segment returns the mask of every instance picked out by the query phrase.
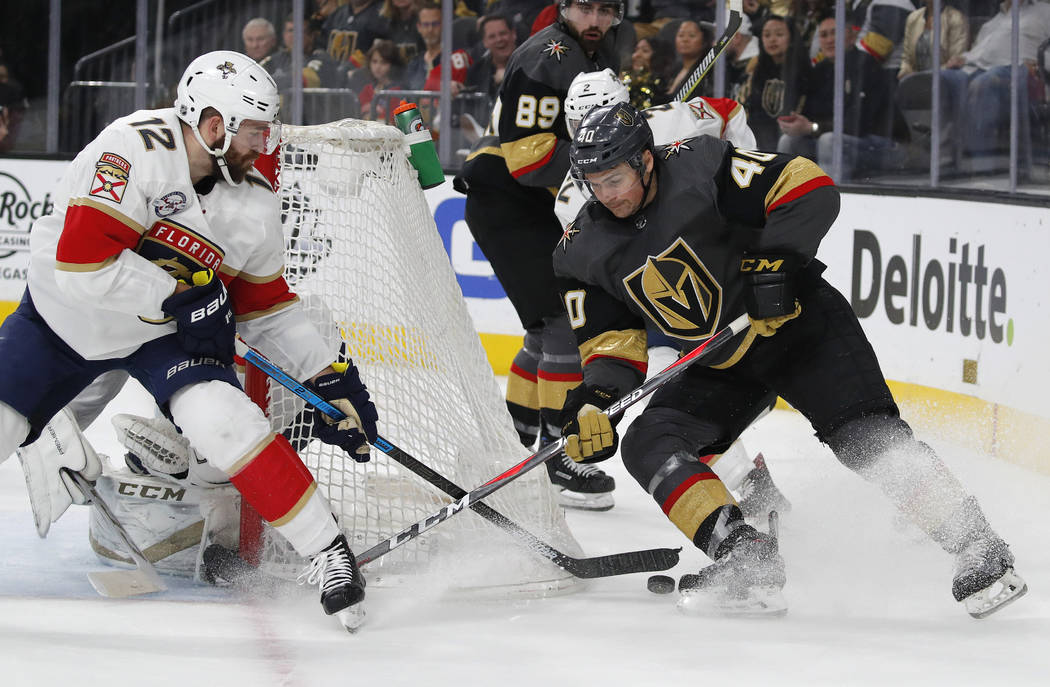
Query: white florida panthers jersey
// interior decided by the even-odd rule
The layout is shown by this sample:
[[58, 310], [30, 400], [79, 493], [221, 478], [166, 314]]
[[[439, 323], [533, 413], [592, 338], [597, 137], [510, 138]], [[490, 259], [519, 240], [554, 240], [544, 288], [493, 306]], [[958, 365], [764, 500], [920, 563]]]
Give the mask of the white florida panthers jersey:
[[[655, 145], [659, 146], [700, 135], [708, 135], [730, 141], [738, 148], [753, 149], [756, 144], [755, 136], [747, 125], [745, 109], [735, 100], [724, 98], [710, 98], [698, 97], [685, 102], [673, 102], [648, 108], [643, 111], [653, 131]], [[555, 204], [555, 210], [563, 228], [576, 218], [579, 211], [590, 197], [589, 192], [581, 188], [571, 179], [571, 171], [565, 178], [559, 190]]]
[[137, 112], [112, 123], [74, 159], [58, 185], [53, 213], [37, 221], [31, 235], [31, 262], [28, 285], [35, 307], [51, 328], [86, 360], [126, 356], [147, 341], [175, 332], [175, 323], [161, 311], [163, 301], [173, 293], [177, 278], [188, 281], [193, 272], [210, 267], [218, 274], [227, 287], [240, 332], [250, 344], [277, 352], [259, 338], [270, 338], [278, 350], [295, 350], [297, 360], [276, 356], [296, 374], [311, 377], [335, 359], [335, 353], [307, 321], [283, 277], [284, 244], [279, 200], [267, 180], [251, 175], [236, 187], [222, 181], [193, 185], [180, 122], [171, 108]]

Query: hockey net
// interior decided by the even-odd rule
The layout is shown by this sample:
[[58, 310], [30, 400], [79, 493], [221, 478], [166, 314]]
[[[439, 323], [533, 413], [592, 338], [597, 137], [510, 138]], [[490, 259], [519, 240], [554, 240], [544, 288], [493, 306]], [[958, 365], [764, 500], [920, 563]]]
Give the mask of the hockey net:
[[[526, 457], [461, 294], [399, 129], [369, 122], [345, 120], [327, 125], [283, 128], [279, 184], [286, 239], [285, 277], [323, 333], [338, 339], [358, 367], [379, 412], [382, 435], [468, 491]], [[257, 400], [262, 396], [274, 429], [289, 436], [330, 502], [355, 552], [364, 550], [432, 514], [452, 499], [373, 448], [371, 462], [358, 464], [338, 449], [310, 439], [310, 425], [302, 420], [303, 401], [251, 368], [245, 385]], [[545, 594], [572, 586], [572, 577], [549, 562], [515, 544], [512, 538], [470, 511], [454, 517], [368, 565], [363, 571], [370, 584], [394, 583], [421, 572], [438, 570], [452, 588], [491, 588]], [[537, 468], [485, 500], [491, 506], [572, 556], [581, 553], [556, 503], [545, 470]], [[274, 531], [264, 526], [258, 551], [260, 568], [281, 577], [294, 577], [305, 564]], [[242, 553], [254, 556], [252, 538], [242, 526]]]

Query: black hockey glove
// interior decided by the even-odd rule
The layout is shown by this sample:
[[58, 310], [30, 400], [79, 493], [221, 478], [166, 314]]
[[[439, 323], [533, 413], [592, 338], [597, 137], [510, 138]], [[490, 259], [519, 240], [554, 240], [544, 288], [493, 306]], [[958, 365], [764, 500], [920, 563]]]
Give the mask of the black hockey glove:
[[615, 454], [618, 444], [618, 437], [609, 417], [603, 410], [614, 402], [613, 391], [600, 387], [591, 387], [585, 384], [581, 384], [567, 393], [561, 416], [562, 435], [566, 440], [564, 452], [576, 462], [589, 463], [606, 460]]
[[370, 459], [368, 443], [376, 440], [378, 414], [365, 386], [361, 381], [357, 368], [350, 362], [336, 362], [331, 365], [337, 372], [322, 375], [309, 384], [320, 396], [347, 415], [344, 420], [336, 421], [317, 410], [314, 415], [315, 435], [325, 443], [341, 448], [358, 462], [366, 462]]
[[162, 310], [177, 321], [176, 337], [182, 348], [193, 355], [214, 357], [226, 365], [232, 364], [234, 359], [234, 341], [236, 326], [228, 294], [221, 280], [209, 269], [193, 273], [193, 285], [187, 290], [169, 296], [162, 304]]
[[797, 256], [785, 255], [773, 255], [745, 254], [741, 264], [741, 271], [745, 284], [744, 294], [747, 312], [752, 328], [756, 334], [766, 337], [772, 336], [786, 322], [799, 316], [801, 312], [801, 306], [797, 299], [796, 274], [802, 263]]

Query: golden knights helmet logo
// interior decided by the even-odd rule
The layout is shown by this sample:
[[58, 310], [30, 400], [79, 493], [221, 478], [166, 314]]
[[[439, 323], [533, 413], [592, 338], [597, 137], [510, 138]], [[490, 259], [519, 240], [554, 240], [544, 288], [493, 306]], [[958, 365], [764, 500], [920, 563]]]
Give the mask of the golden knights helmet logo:
[[722, 302], [722, 289], [703, 263], [680, 237], [660, 255], [647, 257], [645, 265], [625, 278], [624, 284], [629, 295], [664, 333], [679, 339], [694, 340], [706, 339], [715, 333], [719, 319]]

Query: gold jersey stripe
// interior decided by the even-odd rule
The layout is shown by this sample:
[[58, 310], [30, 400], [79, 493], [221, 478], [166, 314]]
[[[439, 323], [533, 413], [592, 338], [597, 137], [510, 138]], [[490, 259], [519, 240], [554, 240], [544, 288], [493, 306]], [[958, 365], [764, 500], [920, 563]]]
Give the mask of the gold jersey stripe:
[[540, 163], [551, 154], [557, 143], [557, 137], [552, 133], [547, 132], [532, 135], [518, 140], [506, 143], [501, 143], [501, 148], [508, 168], [512, 175], [522, 170]]
[[272, 526], [277, 527], [287, 524], [299, 514], [305, 507], [317, 489], [317, 482], [311, 482], [310, 486], [306, 489], [304, 493], [296, 503], [290, 508], [286, 514], [270, 523]]
[[596, 356], [614, 357], [645, 365], [648, 361], [646, 333], [644, 329], [633, 329], [629, 330], [610, 330], [590, 339], [579, 346], [583, 366]]
[[790, 194], [800, 187], [821, 177], [826, 177], [826, 173], [812, 161], [802, 157], [796, 157], [786, 165], [774, 184], [765, 197], [765, 207], [767, 211], [782, 198]]
[[235, 317], [235, 322], [244, 322], [259, 318], [282, 310], [290, 306], [299, 301], [298, 295], [295, 298], [282, 302], [263, 310], [254, 311], [237, 315]]
[[503, 158], [503, 151], [498, 146], [486, 146], [470, 153], [465, 159], [465, 161], [469, 161], [477, 157], [477, 156], [485, 154], [492, 155]]
[[81, 263], [72, 263], [56, 261], [55, 265], [57, 270], [68, 272], [91, 272], [98, 271], [116, 262], [117, 256], [111, 256], [100, 262], [87, 264]]

